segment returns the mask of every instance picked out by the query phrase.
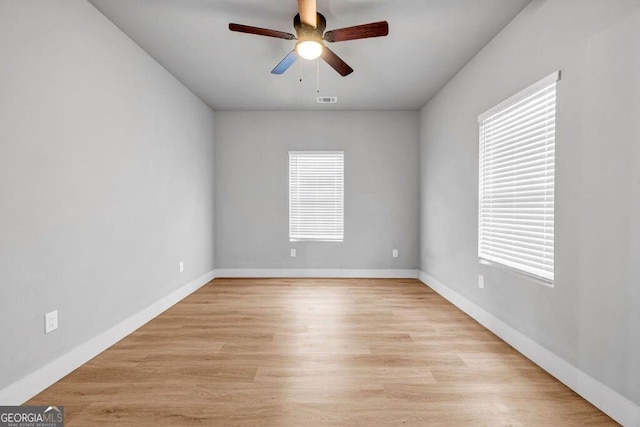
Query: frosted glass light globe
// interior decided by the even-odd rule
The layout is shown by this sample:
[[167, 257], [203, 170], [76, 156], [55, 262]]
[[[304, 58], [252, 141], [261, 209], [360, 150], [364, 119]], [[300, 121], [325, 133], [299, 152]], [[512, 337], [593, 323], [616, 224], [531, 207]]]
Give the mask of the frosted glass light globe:
[[296, 46], [296, 51], [299, 56], [303, 58], [308, 60], [312, 60], [318, 58], [322, 54], [323, 46], [320, 42], [311, 40], [299, 42]]

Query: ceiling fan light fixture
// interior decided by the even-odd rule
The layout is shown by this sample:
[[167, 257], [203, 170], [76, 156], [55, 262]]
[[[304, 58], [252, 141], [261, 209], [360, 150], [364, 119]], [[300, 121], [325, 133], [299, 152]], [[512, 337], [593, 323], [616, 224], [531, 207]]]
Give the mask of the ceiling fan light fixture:
[[324, 47], [322, 43], [318, 41], [312, 40], [305, 40], [297, 43], [295, 48], [298, 55], [304, 59], [311, 60], [318, 58], [322, 53]]
[[293, 23], [296, 35], [286, 32], [233, 23], [228, 24], [231, 31], [289, 40], [297, 40], [294, 50], [290, 51], [276, 66], [270, 73], [280, 75], [287, 71], [293, 63], [295, 63], [298, 57], [308, 60], [320, 58], [339, 74], [344, 77], [352, 73], [353, 69], [329, 48], [324, 42], [330, 43], [386, 36], [390, 33], [387, 21], [382, 21], [325, 31], [326, 27], [326, 19], [322, 14], [317, 12], [317, 0], [298, 0], [298, 13], [294, 16]]

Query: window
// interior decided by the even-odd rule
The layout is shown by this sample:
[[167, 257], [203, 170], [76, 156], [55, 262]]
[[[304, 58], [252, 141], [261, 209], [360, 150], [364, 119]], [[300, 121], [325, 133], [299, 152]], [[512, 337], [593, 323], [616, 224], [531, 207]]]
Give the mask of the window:
[[289, 152], [289, 241], [343, 241], [344, 152], [307, 152]]
[[480, 139], [479, 172], [479, 231], [478, 254], [481, 262], [498, 264], [553, 284], [554, 277], [554, 186], [556, 83], [561, 76], [558, 71], [503, 102], [479, 116]]

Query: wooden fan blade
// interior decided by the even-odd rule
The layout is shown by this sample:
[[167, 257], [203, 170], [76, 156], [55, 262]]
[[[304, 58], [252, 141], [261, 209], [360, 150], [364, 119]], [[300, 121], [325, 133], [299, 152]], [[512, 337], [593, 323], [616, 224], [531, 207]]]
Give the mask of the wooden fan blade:
[[328, 47], [324, 46], [321, 58], [326, 62], [343, 77], [348, 75], [352, 73], [353, 69], [332, 51]]
[[338, 29], [325, 32], [323, 39], [329, 42], [337, 42], [383, 36], [388, 36], [388, 21], [381, 21], [373, 23]]
[[316, 0], [298, 0], [298, 8], [301, 22], [315, 29], [317, 25], [317, 13]]
[[291, 40], [297, 38], [292, 34], [280, 31], [262, 28], [244, 25], [240, 24], [230, 23], [229, 26], [229, 30], [237, 32], [259, 35], [278, 38]]
[[293, 50], [270, 72], [273, 74], [283, 74], [297, 59], [297, 53]]

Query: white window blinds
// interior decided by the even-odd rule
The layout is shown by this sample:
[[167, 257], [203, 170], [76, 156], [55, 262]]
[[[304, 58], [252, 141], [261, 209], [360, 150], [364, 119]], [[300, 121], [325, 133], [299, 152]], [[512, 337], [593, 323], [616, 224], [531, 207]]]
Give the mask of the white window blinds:
[[289, 152], [289, 233], [290, 241], [310, 240], [331, 241], [343, 241], [344, 183], [344, 152], [308, 152]]
[[499, 264], [552, 283], [554, 278], [554, 184], [556, 83], [561, 75], [556, 72], [479, 116], [480, 137], [479, 176], [479, 245], [478, 253], [480, 260]]

